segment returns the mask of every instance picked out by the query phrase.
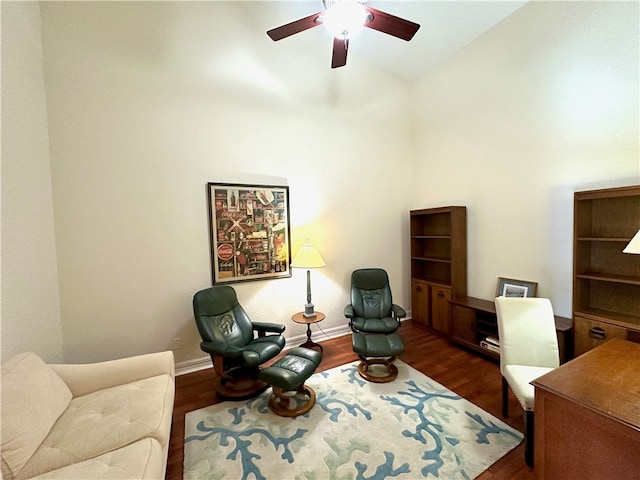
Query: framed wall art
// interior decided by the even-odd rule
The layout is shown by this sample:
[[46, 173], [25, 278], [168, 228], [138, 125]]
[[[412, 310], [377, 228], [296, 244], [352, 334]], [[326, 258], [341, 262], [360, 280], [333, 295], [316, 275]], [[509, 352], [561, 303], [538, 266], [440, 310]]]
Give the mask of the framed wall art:
[[511, 279], [499, 277], [496, 292], [496, 297], [500, 296], [513, 297], [536, 297], [537, 282], [533, 282]]
[[217, 284], [290, 277], [290, 261], [291, 255], [289, 213], [289, 186], [256, 185], [209, 183], [207, 185], [208, 197], [212, 274], [213, 284]]

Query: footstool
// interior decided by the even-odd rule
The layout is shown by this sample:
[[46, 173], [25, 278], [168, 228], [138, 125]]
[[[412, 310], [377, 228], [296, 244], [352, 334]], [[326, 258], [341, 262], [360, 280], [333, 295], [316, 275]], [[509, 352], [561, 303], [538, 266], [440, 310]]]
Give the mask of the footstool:
[[273, 412], [281, 416], [293, 417], [305, 414], [314, 406], [316, 398], [315, 390], [303, 384], [314, 372], [321, 362], [322, 356], [320, 352], [302, 347], [296, 347], [287, 352], [285, 356], [278, 360], [273, 365], [262, 370], [259, 374], [259, 378], [272, 386], [272, 394], [269, 401], [269, 406]]
[[[358, 366], [358, 372], [366, 380], [377, 383], [384, 383], [393, 381], [397, 376], [398, 372], [397, 368], [393, 363], [397, 356], [401, 355], [404, 351], [405, 347], [401, 337], [397, 333], [385, 334], [364, 334], [357, 332], [353, 332], [352, 337], [353, 351], [359, 355], [361, 362]], [[383, 365], [386, 369], [386, 374], [382, 375], [374, 375], [368, 369], [373, 365]]]

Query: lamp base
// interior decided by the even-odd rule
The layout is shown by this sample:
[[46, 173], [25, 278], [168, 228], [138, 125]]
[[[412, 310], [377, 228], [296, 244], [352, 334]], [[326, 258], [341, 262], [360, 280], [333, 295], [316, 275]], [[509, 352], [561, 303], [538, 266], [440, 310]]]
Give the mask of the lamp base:
[[303, 316], [308, 318], [317, 316], [314, 310], [314, 305], [310, 303], [306, 303], [308, 304], [305, 304], [305, 310], [303, 314]]

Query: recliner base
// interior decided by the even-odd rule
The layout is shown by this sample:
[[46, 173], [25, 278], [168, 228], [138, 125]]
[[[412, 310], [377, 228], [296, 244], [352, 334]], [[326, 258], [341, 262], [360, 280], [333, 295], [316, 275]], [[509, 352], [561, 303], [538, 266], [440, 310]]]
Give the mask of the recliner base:
[[[397, 357], [403, 353], [405, 348], [402, 339], [397, 333], [385, 334], [374, 333], [372, 334], [364, 334], [354, 331], [352, 334], [352, 343], [354, 352], [358, 354], [361, 361], [358, 367], [359, 374], [366, 380], [377, 383], [385, 383], [393, 381], [398, 375], [397, 367], [393, 363]], [[383, 365], [386, 370], [386, 374], [380, 375], [375, 375], [369, 370], [372, 365]]]
[[[387, 383], [396, 379], [398, 374], [398, 368], [391, 362], [395, 361], [396, 357], [385, 358], [368, 358], [360, 356], [361, 361], [358, 367], [358, 371], [361, 376], [368, 381], [376, 383]], [[369, 369], [373, 365], [384, 365], [388, 373], [385, 375], [375, 375], [370, 372]]]
[[270, 385], [258, 378], [260, 367], [241, 367], [225, 369], [225, 362], [223, 357], [215, 355], [211, 355], [215, 373], [214, 382], [214, 389], [221, 397], [231, 399], [246, 399], [258, 395], [266, 390]]
[[234, 399], [239, 399], [250, 398], [264, 392], [269, 386], [268, 384], [258, 379], [249, 377], [237, 378], [222, 378], [216, 375], [214, 382], [214, 388], [218, 394], [222, 397]]
[[[291, 395], [292, 391], [274, 386], [269, 402], [269, 406], [275, 414], [285, 417], [295, 417], [307, 413], [315, 405], [316, 399], [316, 394], [313, 388], [303, 384], [296, 389], [295, 394]], [[306, 399], [299, 398], [305, 395]], [[296, 402], [294, 406], [292, 407], [292, 402]]]

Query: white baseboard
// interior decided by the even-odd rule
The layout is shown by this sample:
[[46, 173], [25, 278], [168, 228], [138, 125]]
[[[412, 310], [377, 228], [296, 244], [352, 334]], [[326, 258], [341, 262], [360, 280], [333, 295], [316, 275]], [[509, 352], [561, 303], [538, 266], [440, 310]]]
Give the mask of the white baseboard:
[[[181, 375], [201, 370], [212, 367], [211, 356], [204, 356], [199, 358], [177, 363], [175, 367], [175, 375]], [[312, 333], [312, 340], [318, 343], [322, 343], [323, 341], [339, 337], [352, 333], [348, 324], [328, 329], [317, 331]], [[304, 334], [295, 336], [287, 339], [285, 344], [284, 351], [299, 345], [307, 340], [306, 333]], [[402, 322], [410, 320], [412, 316], [408, 315]]]
[[[212, 367], [211, 357], [207, 355], [198, 358], [177, 363], [175, 367], [175, 375], [181, 375]], [[327, 340], [350, 334], [350, 329], [347, 323], [341, 326], [319, 331], [312, 332], [312, 340], [318, 343]], [[302, 334], [293, 337], [287, 338], [284, 349], [287, 350], [304, 343], [307, 339], [306, 334]]]

